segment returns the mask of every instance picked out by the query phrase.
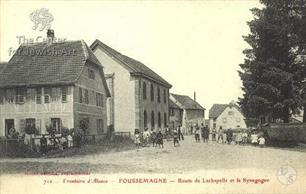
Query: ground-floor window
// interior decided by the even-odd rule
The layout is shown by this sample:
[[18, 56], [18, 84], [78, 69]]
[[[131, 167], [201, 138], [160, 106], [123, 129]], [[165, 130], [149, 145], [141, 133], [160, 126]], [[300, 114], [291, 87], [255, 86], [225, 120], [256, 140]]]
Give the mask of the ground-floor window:
[[164, 127], [168, 126], [167, 125], [167, 113], [164, 113]]
[[98, 134], [100, 134], [104, 133], [104, 124], [103, 119], [97, 119], [97, 130]]
[[30, 134], [34, 134], [36, 129], [35, 122], [36, 124], [35, 119], [36, 118], [29, 118], [25, 119], [25, 133]]
[[61, 133], [62, 126], [61, 125], [61, 119], [59, 118], [51, 118], [51, 124], [52, 128], [55, 132], [56, 133]]
[[14, 127], [15, 129], [15, 126], [14, 119], [5, 119], [5, 136], [8, 136], [10, 132], [10, 129], [11, 131]]
[[84, 133], [85, 134], [89, 134], [89, 118], [82, 118], [79, 122], [79, 127]]
[[145, 109], [144, 114], [144, 128], [147, 128], [147, 113]]
[[151, 127], [154, 128], [155, 126], [155, 116], [153, 110], [151, 113]]
[[158, 112], [158, 127], [161, 128], [161, 114], [162, 113]]

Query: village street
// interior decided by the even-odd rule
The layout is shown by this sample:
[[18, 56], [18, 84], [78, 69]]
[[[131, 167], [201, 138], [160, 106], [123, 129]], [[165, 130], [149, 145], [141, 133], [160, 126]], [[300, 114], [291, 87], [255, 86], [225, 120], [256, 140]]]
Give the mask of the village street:
[[306, 161], [306, 151], [285, 150], [278, 148], [264, 148], [254, 147], [250, 145], [243, 146], [239, 145], [228, 145], [213, 143], [195, 143], [193, 136], [187, 136], [184, 141], [181, 141], [181, 146], [177, 147], [173, 147], [172, 141], [165, 141], [165, 149], [159, 148], [148, 147], [123, 151], [115, 152], [100, 153], [82, 156], [78, 156], [63, 158], [40, 158], [0, 159], [0, 173], [12, 173], [37, 172], [81, 172], [102, 173], [190, 173], [201, 170], [247, 169], [256, 169], [276, 171], [280, 166], [288, 164], [296, 169], [306, 169], [306, 163], [301, 161]]

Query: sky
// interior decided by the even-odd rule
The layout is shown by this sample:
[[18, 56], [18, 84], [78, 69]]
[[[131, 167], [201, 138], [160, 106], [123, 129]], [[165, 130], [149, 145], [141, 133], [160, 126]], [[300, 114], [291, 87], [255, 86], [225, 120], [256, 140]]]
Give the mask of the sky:
[[52, 1], [16, 1], [0, 0], [1, 11], [0, 16], [0, 61], [7, 61], [11, 58], [10, 50], [16, 50], [20, 44], [19, 37], [25, 36], [27, 40], [39, 37], [46, 37], [46, 31], [32, 30], [33, 24], [29, 16], [35, 9], [47, 8], [54, 18], [51, 27], [55, 32], [56, 38], [71, 40], [78, 40], [83, 39], [89, 46], [96, 38], [123, 54], [140, 61], [156, 72], [173, 85], [170, 92], [177, 94], [187, 95], [193, 98], [194, 90], [198, 101], [206, 110], [206, 117], [211, 106], [216, 103], [228, 103], [242, 96], [241, 81], [238, 74], [239, 66], [244, 60], [243, 50], [248, 46], [241, 36], [249, 34], [247, 22], [253, 19], [250, 9], [261, 6], [257, 0], [220, 0], [186, 1]]

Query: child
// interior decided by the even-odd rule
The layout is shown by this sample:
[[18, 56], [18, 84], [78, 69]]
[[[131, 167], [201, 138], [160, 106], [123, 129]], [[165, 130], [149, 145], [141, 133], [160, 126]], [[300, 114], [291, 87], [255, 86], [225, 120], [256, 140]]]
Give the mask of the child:
[[135, 131], [135, 144], [138, 149], [140, 145], [140, 134], [137, 128]]
[[255, 147], [258, 143], [258, 135], [254, 132], [251, 136], [251, 142]]
[[177, 130], [174, 130], [173, 133], [173, 137], [174, 147], [175, 147], [177, 143], [179, 145], [178, 137], [178, 133]]
[[258, 139], [259, 145], [262, 149], [265, 145], [265, 138], [262, 136]]

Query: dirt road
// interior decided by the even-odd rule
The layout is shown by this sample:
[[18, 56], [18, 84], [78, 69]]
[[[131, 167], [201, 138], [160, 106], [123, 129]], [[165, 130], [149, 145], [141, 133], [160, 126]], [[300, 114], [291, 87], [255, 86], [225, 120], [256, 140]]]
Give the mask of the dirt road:
[[213, 143], [196, 143], [191, 136], [184, 139], [179, 147], [174, 147], [171, 141], [165, 141], [165, 148], [147, 147], [119, 152], [107, 153], [103, 153], [65, 158], [38, 158], [16, 159], [0, 159], [1, 168], [0, 166], [1, 173], [23, 173], [26, 171], [33, 171], [37, 172], [44, 171], [65, 171], [80, 172], [89, 171], [92, 173], [184, 173], [202, 170], [214, 169], [214, 170], [247, 168], [268, 169], [272, 169], [277, 168], [284, 164], [288, 164], [296, 168], [302, 169], [306, 169], [306, 154], [305, 152], [291, 151], [281, 149], [269, 148], [262, 148], [250, 146], [228, 145]]

